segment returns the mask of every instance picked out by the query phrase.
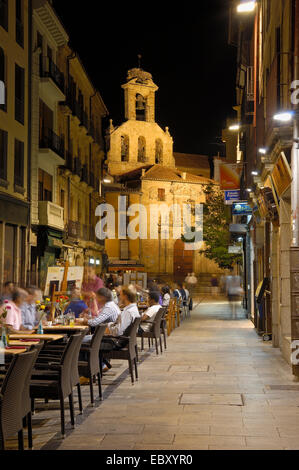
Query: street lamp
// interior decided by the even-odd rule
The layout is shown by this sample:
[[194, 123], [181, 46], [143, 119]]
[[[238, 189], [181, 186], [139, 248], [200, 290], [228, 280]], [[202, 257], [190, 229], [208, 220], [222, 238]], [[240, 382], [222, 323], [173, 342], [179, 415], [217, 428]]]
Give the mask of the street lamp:
[[229, 127], [229, 131], [239, 131], [241, 127], [241, 125], [239, 124], [234, 124]]
[[282, 111], [284, 112], [280, 112], [274, 115], [273, 118], [275, 121], [282, 122], [289, 122], [293, 119], [294, 115], [294, 112], [290, 111]]
[[237, 7], [237, 12], [240, 13], [249, 13], [253, 12], [256, 6], [256, 1], [254, 0], [250, 1], [244, 1], [240, 3], [239, 4]]

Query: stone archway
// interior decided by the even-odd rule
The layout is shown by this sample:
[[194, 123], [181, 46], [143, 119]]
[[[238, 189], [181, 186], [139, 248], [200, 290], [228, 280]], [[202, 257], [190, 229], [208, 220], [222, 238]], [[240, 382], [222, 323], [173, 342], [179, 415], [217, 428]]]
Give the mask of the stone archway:
[[174, 279], [180, 281], [184, 280], [188, 273], [193, 273], [193, 263], [194, 251], [190, 250], [185, 250], [185, 243], [181, 240], [177, 240], [174, 245], [173, 266]]

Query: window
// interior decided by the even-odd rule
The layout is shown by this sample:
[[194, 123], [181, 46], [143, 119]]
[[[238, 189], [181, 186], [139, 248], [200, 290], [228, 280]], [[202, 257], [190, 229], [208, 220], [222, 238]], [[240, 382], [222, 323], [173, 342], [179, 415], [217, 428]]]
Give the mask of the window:
[[155, 145], [155, 163], [158, 164], [162, 164], [163, 162], [163, 144], [161, 140], [159, 139], [157, 139]]
[[0, 0], [0, 26], [2, 26], [7, 32], [8, 30], [8, 0]]
[[8, 135], [6, 131], [0, 130], [0, 179], [6, 181], [7, 179], [7, 153], [8, 147], [7, 149], [8, 141]]
[[19, 231], [19, 266], [18, 281], [19, 285], [25, 285], [25, 257], [26, 237], [26, 229], [24, 228], [20, 228]]
[[47, 47], [47, 56], [52, 62], [53, 58], [53, 53], [52, 49], [48, 46]]
[[166, 198], [165, 197], [165, 189], [158, 189], [158, 199], [160, 202], [164, 202]]
[[122, 136], [121, 139], [121, 160], [122, 162], [126, 162], [129, 161], [129, 137], [127, 136]]
[[24, 107], [25, 87], [25, 70], [21, 67], [19, 67], [16, 63], [15, 68], [15, 119], [22, 124], [24, 124]]
[[39, 169], [39, 201], [47, 201], [52, 202], [53, 182], [53, 177], [49, 174], [43, 170]]
[[139, 137], [138, 142], [138, 162], [143, 162], [143, 164], [146, 160], [146, 141], [144, 137]]
[[[6, 64], [4, 51], [0, 46], [0, 94], [1, 92], [0, 99], [0, 110], [6, 111], [7, 109], [7, 101], [6, 80]], [[1, 104], [2, 101], [4, 101], [4, 104]], [[4, 100], [1, 99], [4, 98]], [[3, 87], [4, 89], [2, 90]], [[4, 87], [3, 86], [4, 83]]]
[[61, 188], [60, 195], [60, 205], [64, 210], [65, 206], [65, 191], [62, 189]]
[[15, 149], [14, 170], [14, 178], [15, 190], [19, 193], [19, 189], [24, 187], [24, 143], [16, 139], [15, 142]]
[[16, 2], [16, 42], [22, 47], [24, 47], [24, 34], [23, 15], [23, 1], [21, 0], [15, 0]]

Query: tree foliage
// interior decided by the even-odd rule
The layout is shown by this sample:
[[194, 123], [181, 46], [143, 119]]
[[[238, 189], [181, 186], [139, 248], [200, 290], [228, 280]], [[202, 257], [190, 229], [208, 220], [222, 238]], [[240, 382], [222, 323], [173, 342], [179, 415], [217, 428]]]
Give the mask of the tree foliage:
[[206, 245], [205, 249], [200, 251], [200, 253], [205, 255], [208, 259], [215, 261], [221, 269], [230, 269], [235, 263], [243, 261], [241, 255], [228, 254], [228, 249], [230, 245], [230, 237], [229, 226], [231, 222], [231, 217], [227, 207], [224, 202], [223, 194], [215, 185], [211, 184], [206, 187], [204, 191], [206, 195], [206, 203], [204, 206], [204, 216], [203, 220], [204, 224], [203, 229], [203, 238]]

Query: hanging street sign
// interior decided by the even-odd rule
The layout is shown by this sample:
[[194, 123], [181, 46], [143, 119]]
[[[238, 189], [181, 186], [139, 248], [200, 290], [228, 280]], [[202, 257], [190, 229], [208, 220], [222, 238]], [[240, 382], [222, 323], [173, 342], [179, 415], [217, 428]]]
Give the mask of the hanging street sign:
[[224, 191], [225, 197], [225, 204], [230, 205], [231, 205], [235, 202], [241, 201], [240, 200], [240, 190], [232, 190], [228, 191]]
[[233, 203], [232, 212], [232, 214], [236, 216], [251, 215], [253, 211], [251, 206], [246, 202], [235, 202], [237, 203]]

